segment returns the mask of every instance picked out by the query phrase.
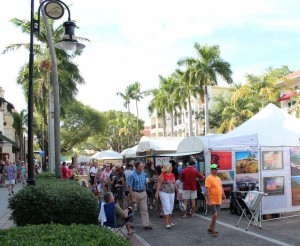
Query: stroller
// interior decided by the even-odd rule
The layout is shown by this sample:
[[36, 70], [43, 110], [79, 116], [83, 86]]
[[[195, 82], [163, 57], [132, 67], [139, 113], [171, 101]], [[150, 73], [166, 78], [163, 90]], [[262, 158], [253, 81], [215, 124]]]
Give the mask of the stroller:
[[205, 217], [207, 213], [206, 195], [206, 190], [203, 181], [197, 180], [197, 192], [196, 207], [196, 211], [197, 213], [204, 212]]

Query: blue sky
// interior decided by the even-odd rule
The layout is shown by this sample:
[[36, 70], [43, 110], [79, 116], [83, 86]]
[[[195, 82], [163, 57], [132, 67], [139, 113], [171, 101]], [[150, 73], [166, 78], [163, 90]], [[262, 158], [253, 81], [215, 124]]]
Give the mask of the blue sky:
[[[86, 44], [86, 48], [81, 57], [75, 59], [87, 84], [79, 87], [78, 100], [100, 111], [105, 111], [111, 109], [124, 110], [122, 99], [115, 95], [119, 91], [123, 91], [127, 85], [136, 81], [140, 82], [144, 90], [159, 87], [158, 75], [169, 76], [177, 67], [177, 61], [186, 56], [195, 56], [193, 46], [195, 42], [212, 45], [216, 44], [220, 46], [222, 58], [231, 64], [234, 81], [243, 83], [246, 73], [261, 74], [269, 67], [276, 68], [286, 64], [291, 70], [299, 70], [300, 12], [300, 0], [260, 0], [244, 1], [240, 0], [216, 1], [188, 0], [184, 1], [174, 0], [154, 0], [150, 1], [136, 0], [120, 1], [64, 0], [70, 7], [72, 18], [81, 29], [76, 30], [76, 35], [88, 38], [92, 41]], [[14, 104], [18, 111], [26, 107], [26, 103], [20, 87], [15, 84], [18, 71], [23, 64], [28, 62], [29, 52], [22, 50], [0, 56], [0, 85], [5, 91], [5, 98]], [[29, 43], [29, 37], [20, 33], [9, 21], [13, 16], [23, 19], [29, 19], [30, 13], [30, 0], [20, 0], [16, 1], [7, 1], [1, 15], [0, 51], [7, 45], [14, 43]], [[147, 109], [150, 98], [146, 98], [140, 104], [140, 116], [149, 123]], [[67, 19], [66, 15], [57, 23], [61, 23]], [[133, 102], [131, 108], [135, 113], [135, 107]], [[38, 1], [35, 2], [37, 11]]]

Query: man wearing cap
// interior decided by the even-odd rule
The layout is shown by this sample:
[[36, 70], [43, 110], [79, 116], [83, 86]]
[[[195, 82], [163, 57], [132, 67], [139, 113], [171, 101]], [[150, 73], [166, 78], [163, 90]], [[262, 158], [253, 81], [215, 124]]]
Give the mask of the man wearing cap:
[[[198, 178], [201, 180], [204, 178], [201, 173], [197, 171], [194, 167], [195, 163], [194, 162], [190, 162], [188, 167], [182, 170], [182, 171], [179, 178], [183, 183], [183, 190], [182, 197], [183, 197], [186, 208], [188, 204], [188, 200], [191, 200], [192, 206], [192, 217], [195, 217], [196, 204], [197, 192], [197, 183], [196, 178]], [[185, 210], [184, 215], [181, 217], [186, 218], [187, 216], [187, 210]]]
[[207, 203], [209, 212], [212, 214], [211, 221], [209, 228], [208, 227], [208, 232], [212, 234], [213, 237], [217, 237], [219, 233], [215, 230], [216, 228], [216, 223], [220, 210], [220, 206], [222, 203], [222, 198], [226, 199], [221, 180], [217, 175], [219, 165], [215, 164], [211, 164], [210, 166], [211, 174], [207, 177], [205, 181], [206, 193]]

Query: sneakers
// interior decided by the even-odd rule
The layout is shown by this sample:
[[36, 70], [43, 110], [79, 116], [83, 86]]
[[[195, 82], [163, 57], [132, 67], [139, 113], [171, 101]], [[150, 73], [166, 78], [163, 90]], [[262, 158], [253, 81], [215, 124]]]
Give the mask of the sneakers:
[[12, 189], [11, 193], [14, 194], [14, 191]]
[[171, 228], [171, 224], [170, 226], [169, 224], [165, 226], [166, 229], [170, 229]]
[[175, 224], [173, 223], [169, 224], [172, 226], [175, 226]]

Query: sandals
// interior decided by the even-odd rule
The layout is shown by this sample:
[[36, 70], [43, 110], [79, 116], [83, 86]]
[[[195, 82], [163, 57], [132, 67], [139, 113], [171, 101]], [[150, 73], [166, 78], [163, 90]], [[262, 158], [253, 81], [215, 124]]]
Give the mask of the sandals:
[[213, 229], [209, 228], [208, 227], [208, 232], [211, 234], [213, 231]]
[[212, 233], [211, 233], [213, 237], [218, 237], [219, 233], [216, 231], [212, 231]]

